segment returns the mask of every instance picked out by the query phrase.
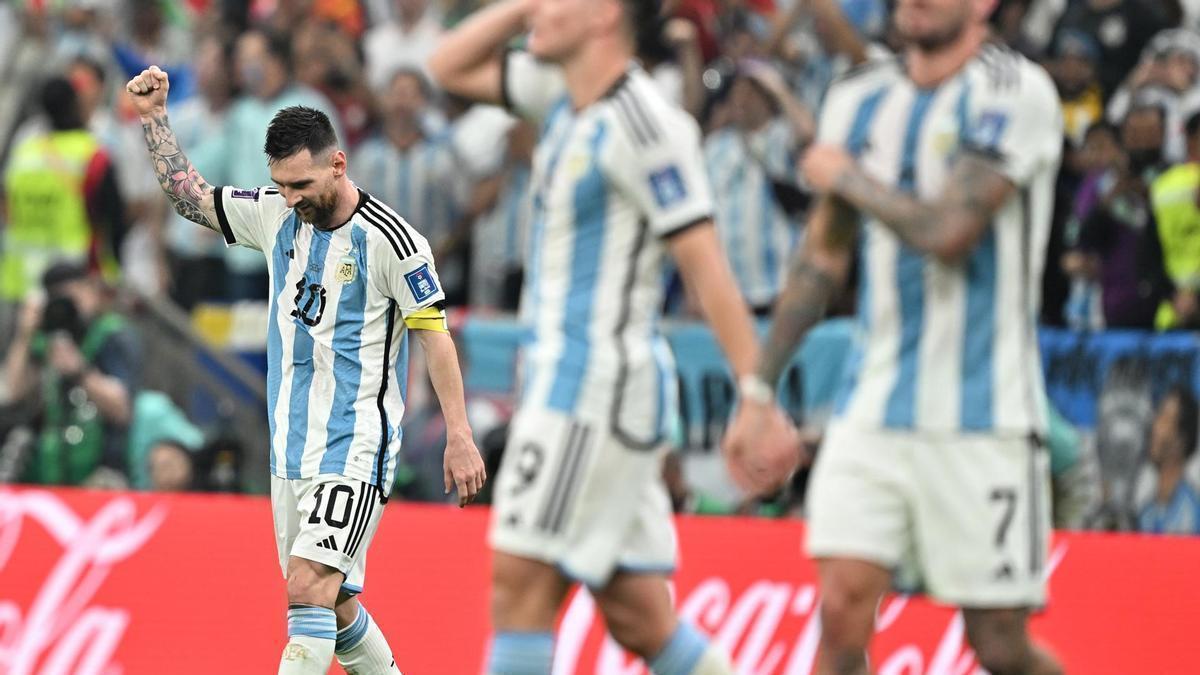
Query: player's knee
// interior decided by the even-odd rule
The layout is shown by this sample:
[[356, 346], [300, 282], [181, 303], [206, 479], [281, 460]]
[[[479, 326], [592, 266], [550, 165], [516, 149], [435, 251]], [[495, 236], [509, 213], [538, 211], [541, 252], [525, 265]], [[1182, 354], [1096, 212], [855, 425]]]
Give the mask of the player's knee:
[[869, 637], [873, 621], [877, 597], [866, 589], [857, 587], [851, 584], [827, 584], [822, 590], [820, 613], [824, 635], [827, 641], [850, 644], [856, 647], [863, 647]]
[[968, 641], [974, 651], [981, 667], [994, 675], [1022, 675], [1030, 671], [1033, 653], [1024, 625], [1024, 613], [998, 610], [986, 612], [974, 612], [968, 611], [964, 613]]
[[332, 568], [312, 561], [303, 560], [289, 564], [287, 583], [288, 604], [305, 604], [332, 608], [335, 604], [340, 583], [340, 574]]
[[644, 659], [651, 659], [659, 653], [670, 638], [675, 626], [674, 616], [660, 617], [649, 615], [640, 608], [628, 604], [610, 600], [600, 600], [599, 606], [609, 633], [617, 643], [629, 651]]

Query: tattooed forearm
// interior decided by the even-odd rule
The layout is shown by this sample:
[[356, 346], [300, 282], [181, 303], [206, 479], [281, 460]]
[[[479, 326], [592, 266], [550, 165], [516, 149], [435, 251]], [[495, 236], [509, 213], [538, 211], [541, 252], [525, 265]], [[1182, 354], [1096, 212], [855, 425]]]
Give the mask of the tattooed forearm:
[[803, 258], [797, 258], [791, 267], [786, 287], [776, 303], [769, 335], [761, 353], [758, 374], [765, 382], [772, 383], [777, 382], [805, 334], [824, 317], [826, 308], [837, 287], [837, 281], [831, 274]]
[[923, 202], [904, 192], [889, 188], [868, 176], [857, 166], [845, 171], [834, 186], [834, 192], [854, 207], [878, 219], [908, 245], [920, 251], [951, 259], [966, 254], [985, 230], [994, 213], [1011, 194], [1012, 186], [1006, 177], [984, 160], [968, 155], [955, 162], [941, 199], [931, 202]]
[[181, 149], [170, 127], [165, 113], [159, 113], [143, 120], [144, 137], [152, 158], [156, 175], [161, 186], [178, 214], [187, 219], [214, 230], [218, 228], [211, 212], [213, 188], [201, 177]]

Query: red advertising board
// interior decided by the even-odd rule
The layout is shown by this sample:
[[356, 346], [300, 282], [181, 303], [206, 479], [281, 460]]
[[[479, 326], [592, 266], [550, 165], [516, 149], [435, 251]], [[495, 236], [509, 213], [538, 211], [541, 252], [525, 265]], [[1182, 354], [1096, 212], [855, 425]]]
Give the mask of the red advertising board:
[[[28, 674], [271, 673], [285, 638], [285, 596], [274, 550], [268, 501], [263, 498], [190, 495], [170, 496], [0, 487], [0, 674]], [[1058, 653], [1071, 673], [1194, 673], [1200, 656], [1200, 540], [1093, 534], [1060, 534], [1052, 548], [1051, 606], [1034, 621], [1034, 634]], [[808, 673], [813, 663], [819, 630], [814, 569], [801, 553], [802, 522], [687, 518], [679, 520], [682, 562], [675, 592], [681, 612], [731, 650], [740, 674]], [[486, 510], [391, 504], [372, 547], [364, 600], [388, 636], [400, 665], [408, 675], [475, 675], [482, 670], [487, 631]], [[962, 623], [955, 613], [917, 598], [893, 597], [881, 607], [871, 662], [880, 674], [973, 673], [976, 667], [962, 640]], [[556, 673], [640, 674], [646, 671], [606, 640], [587, 593], [576, 593], [563, 614], [556, 654]]]

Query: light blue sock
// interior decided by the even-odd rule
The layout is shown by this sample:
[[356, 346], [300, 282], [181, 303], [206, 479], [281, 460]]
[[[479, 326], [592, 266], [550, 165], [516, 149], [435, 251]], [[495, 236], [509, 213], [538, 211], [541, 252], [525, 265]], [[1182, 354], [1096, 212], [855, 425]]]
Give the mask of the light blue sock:
[[304, 636], [322, 639], [337, 640], [336, 616], [333, 609], [316, 606], [295, 604], [290, 606], [288, 612], [288, 637]]
[[510, 632], [497, 632], [492, 636], [490, 655], [487, 673], [491, 675], [550, 675], [553, 661], [554, 637], [552, 633]]
[[656, 675], [690, 675], [708, 647], [708, 639], [689, 623], [681, 621], [660, 653], [653, 658], [650, 664], [651, 671]]
[[335, 652], [339, 654], [345, 653], [358, 645], [366, 635], [371, 622], [370, 616], [364, 606], [360, 603], [358, 612], [354, 621], [344, 628], [337, 631], [336, 638]]

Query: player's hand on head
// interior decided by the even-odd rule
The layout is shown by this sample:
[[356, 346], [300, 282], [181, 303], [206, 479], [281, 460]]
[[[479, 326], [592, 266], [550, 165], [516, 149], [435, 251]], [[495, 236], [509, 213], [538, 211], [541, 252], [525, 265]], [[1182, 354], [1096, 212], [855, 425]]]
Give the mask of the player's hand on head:
[[482, 489], [487, 477], [483, 460], [473, 441], [469, 434], [449, 434], [444, 457], [444, 481], [445, 493], [449, 494], [452, 489], [456, 489], [459, 499], [459, 506], [463, 507], [472, 502]]
[[148, 115], [165, 109], [169, 85], [167, 73], [156, 66], [152, 65], [130, 80], [126, 85], [126, 89], [132, 99], [135, 110], [141, 115]]

